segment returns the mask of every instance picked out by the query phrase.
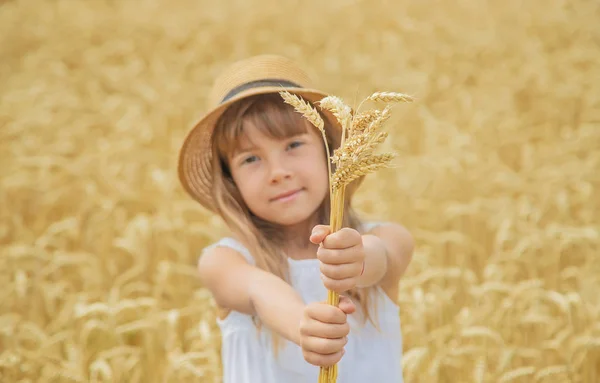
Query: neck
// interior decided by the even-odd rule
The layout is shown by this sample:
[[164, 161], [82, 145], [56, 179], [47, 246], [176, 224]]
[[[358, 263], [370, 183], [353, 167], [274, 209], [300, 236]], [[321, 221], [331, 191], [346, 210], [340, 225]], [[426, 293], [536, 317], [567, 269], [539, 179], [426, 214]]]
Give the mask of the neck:
[[291, 258], [301, 259], [306, 258], [315, 258], [318, 245], [313, 244], [309, 239], [312, 229], [317, 223], [316, 217], [313, 218], [301, 223], [299, 223], [293, 226], [288, 226], [283, 228], [284, 238], [284, 252]]

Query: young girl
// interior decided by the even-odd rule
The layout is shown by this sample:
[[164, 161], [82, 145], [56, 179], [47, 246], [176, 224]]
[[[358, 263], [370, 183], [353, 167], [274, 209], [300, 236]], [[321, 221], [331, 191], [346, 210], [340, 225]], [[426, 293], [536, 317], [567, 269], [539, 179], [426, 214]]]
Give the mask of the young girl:
[[[224, 383], [302, 383], [318, 381], [319, 367], [338, 363], [338, 383], [402, 382], [401, 362], [402, 344], [397, 296], [399, 279], [406, 269], [412, 256], [413, 240], [405, 228], [395, 223], [363, 223], [351, 208], [350, 200], [360, 180], [347, 187], [343, 229], [333, 233], [329, 232], [329, 185], [326, 150], [320, 132], [283, 100], [278, 92], [285, 89], [314, 104], [327, 95], [311, 87], [308, 76], [289, 59], [273, 55], [261, 55], [235, 63], [217, 78], [210, 96], [211, 111], [191, 130], [180, 152], [179, 176], [187, 192], [205, 207], [220, 215], [231, 230], [231, 235], [204, 249], [198, 264], [200, 279], [213, 295], [220, 310], [218, 321], [222, 334], [222, 356]], [[331, 114], [323, 112], [331, 152], [340, 145], [340, 128]], [[338, 308], [325, 304], [328, 289], [343, 294]]]

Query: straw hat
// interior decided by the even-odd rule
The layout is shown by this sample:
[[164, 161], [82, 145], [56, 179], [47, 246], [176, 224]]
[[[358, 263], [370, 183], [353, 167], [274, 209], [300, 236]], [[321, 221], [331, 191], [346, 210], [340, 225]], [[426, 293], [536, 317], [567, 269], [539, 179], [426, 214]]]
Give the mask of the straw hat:
[[227, 108], [235, 102], [247, 97], [255, 95], [277, 92], [285, 90], [298, 95], [313, 103], [327, 96], [327, 94], [314, 88], [308, 75], [292, 61], [284, 57], [273, 55], [260, 55], [233, 63], [220, 74], [215, 81], [209, 96], [209, 110], [191, 130], [188, 134], [180, 151], [178, 168], [179, 178], [185, 190], [196, 200], [211, 211], [216, 211], [216, 206], [211, 194], [212, 182], [212, 150], [210, 146], [212, 133], [217, 121]]

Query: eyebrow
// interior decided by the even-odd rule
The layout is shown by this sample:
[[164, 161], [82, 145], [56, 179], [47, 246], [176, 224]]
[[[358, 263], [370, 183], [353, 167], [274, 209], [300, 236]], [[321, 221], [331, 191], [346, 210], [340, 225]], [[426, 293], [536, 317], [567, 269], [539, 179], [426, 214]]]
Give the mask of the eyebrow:
[[257, 147], [254, 145], [245, 145], [243, 146], [238, 146], [238, 148], [233, 152], [234, 156], [250, 151], [257, 150]]

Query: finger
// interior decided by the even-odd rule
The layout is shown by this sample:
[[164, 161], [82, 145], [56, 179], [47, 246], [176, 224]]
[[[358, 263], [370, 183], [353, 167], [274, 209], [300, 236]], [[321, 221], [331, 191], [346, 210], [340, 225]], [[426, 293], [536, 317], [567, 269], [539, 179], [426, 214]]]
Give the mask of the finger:
[[305, 312], [309, 318], [320, 322], [332, 324], [342, 324], [346, 323], [346, 316], [344, 312], [337, 307], [323, 303], [315, 303], [307, 306]]
[[[343, 296], [340, 296], [340, 300], [338, 306], [342, 311], [348, 315], [354, 313], [356, 310], [356, 305], [349, 297], [341, 295]], [[348, 331], [349, 329], [349, 324], [348, 326]]]
[[309, 238], [312, 243], [316, 244], [320, 244], [326, 238], [329, 233], [330, 235], [330, 226], [324, 225], [316, 225], [313, 229], [310, 238]]
[[330, 249], [344, 249], [352, 247], [362, 243], [362, 238], [360, 234], [355, 230], [351, 228], [343, 228], [333, 233], [332, 233], [324, 238], [323, 243], [323, 247]]
[[[313, 336], [328, 339], [334, 339], [346, 337], [350, 331], [350, 325], [346, 322], [342, 324], [334, 324], [324, 323], [313, 319], [309, 319], [300, 324], [300, 334], [306, 336]], [[350, 301], [346, 300], [345, 302], [340, 301], [340, 310], [346, 311], [355, 305]]]
[[302, 348], [307, 351], [312, 352], [323, 355], [333, 354], [338, 352], [342, 350], [347, 343], [347, 337], [338, 338], [334, 339], [328, 339], [316, 337], [309, 337], [311, 336], [302, 338]]
[[320, 270], [322, 274], [329, 278], [336, 280], [340, 280], [348, 278], [357, 277], [360, 273], [362, 269], [362, 263], [333, 264], [320, 263]]
[[329, 367], [334, 365], [340, 361], [345, 351], [343, 350], [334, 354], [326, 355], [322, 355], [308, 351], [303, 351], [303, 355], [305, 360], [309, 363], [316, 366], [325, 367]]
[[322, 263], [334, 265], [346, 264], [360, 262], [364, 259], [364, 254], [361, 248], [357, 247], [350, 248], [346, 249], [327, 249], [321, 246], [317, 251], [317, 257]]
[[321, 274], [321, 278], [325, 286], [329, 290], [331, 290], [340, 294], [352, 289], [356, 286], [357, 278], [348, 278], [340, 280], [334, 280], [327, 277]]

